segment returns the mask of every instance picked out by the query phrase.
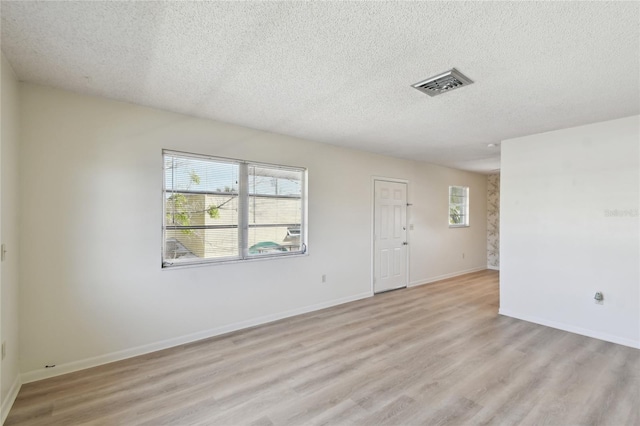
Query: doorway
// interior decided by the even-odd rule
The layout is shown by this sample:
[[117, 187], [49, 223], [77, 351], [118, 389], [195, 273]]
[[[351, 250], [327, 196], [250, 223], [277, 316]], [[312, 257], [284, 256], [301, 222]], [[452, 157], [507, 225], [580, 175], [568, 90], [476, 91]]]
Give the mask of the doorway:
[[407, 287], [408, 280], [407, 202], [407, 182], [379, 179], [374, 179], [374, 203], [373, 220], [374, 224], [373, 237], [373, 289], [374, 293], [379, 293], [400, 288]]

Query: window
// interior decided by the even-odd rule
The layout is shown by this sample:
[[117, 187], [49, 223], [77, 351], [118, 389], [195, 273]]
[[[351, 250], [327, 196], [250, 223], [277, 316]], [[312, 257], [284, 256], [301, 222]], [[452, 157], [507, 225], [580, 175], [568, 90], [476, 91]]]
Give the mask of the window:
[[469, 188], [461, 186], [449, 186], [449, 227], [464, 227], [469, 226]]
[[164, 169], [163, 203], [164, 207], [163, 240], [163, 267], [188, 264], [243, 260], [252, 258], [288, 256], [305, 253], [305, 189], [306, 169], [263, 164], [168, 151], [163, 151]]

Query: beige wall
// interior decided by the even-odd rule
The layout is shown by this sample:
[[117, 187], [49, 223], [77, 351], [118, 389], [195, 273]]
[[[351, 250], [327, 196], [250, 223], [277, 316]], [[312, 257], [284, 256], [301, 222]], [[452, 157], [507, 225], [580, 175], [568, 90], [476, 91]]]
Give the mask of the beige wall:
[[[410, 283], [419, 284], [462, 272], [486, 267], [486, 176], [431, 165], [366, 153], [95, 97], [82, 96], [59, 90], [26, 84], [21, 87], [23, 123], [21, 183], [23, 220], [21, 284], [21, 365], [25, 381], [104, 362], [289, 315], [371, 295], [372, 176], [382, 176], [409, 180], [410, 209]], [[162, 208], [162, 148], [308, 168], [308, 256], [162, 270], [160, 259]], [[455, 229], [448, 228], [448, 185], [469, 185], [471, 193], [471, 227]], [[45, 371], [42, 366], [53, 363], [59, 366]]]
[[19, 223], [18, 206], [19, 202], [18, 191], [19, 133], [19, 106], [18, 83], [11, 67], [2, 53], [1, 76], [1, 101], [0, 184], [0, 227], [1, 241], [5, 244], [7, 251], [6, 260], [0, 264], [1, 302], [1, 325], [0, 340], [6, 343], [6, 358], [1, 362], [0, 375], [1, 379], [0, 398], [2, 405], [2, 421], [7, 414], [19, 385], [19, 333], [18, 309], [19, 305], [18, 276], [19, 265], [18, 260], [18, 227]]

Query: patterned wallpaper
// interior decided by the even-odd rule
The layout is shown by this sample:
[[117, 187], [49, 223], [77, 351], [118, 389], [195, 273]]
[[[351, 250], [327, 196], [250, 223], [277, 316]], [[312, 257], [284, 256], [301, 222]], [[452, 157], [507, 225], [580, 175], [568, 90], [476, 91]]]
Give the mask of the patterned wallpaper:
[[489, 269], [499, 269], [500, 264], [499, 247], [500, 240], [499, 236], [500, 202], [500, 174], [488, 175], [487, 186], [487, 264]]

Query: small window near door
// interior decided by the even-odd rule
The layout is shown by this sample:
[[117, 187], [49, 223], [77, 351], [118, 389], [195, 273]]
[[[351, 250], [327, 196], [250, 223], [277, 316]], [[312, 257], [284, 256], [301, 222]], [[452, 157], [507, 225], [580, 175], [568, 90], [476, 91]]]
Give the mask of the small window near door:
[[469, 188], [462, 186], [449, 186], [449, 227], [469, 227]]

